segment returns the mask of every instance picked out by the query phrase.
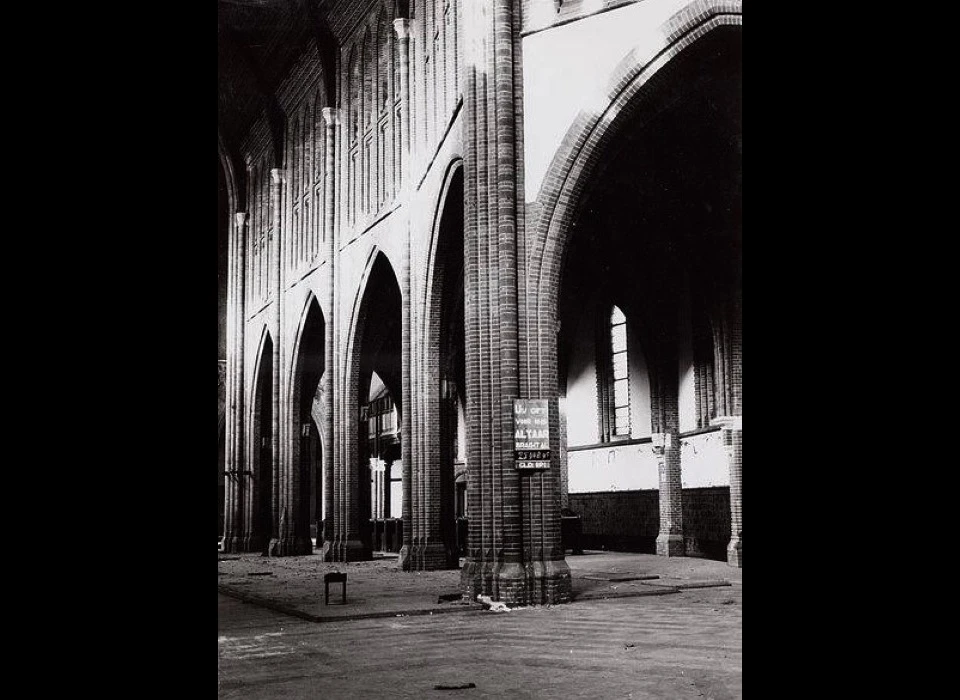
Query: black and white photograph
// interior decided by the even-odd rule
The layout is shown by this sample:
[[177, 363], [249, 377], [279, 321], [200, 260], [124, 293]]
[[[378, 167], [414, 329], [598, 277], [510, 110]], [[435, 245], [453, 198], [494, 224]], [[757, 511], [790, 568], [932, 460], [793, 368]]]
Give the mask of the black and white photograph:
[[218, 0], [218, 698], [641, 698], [733, 700], [742, 695], [742, 0]]

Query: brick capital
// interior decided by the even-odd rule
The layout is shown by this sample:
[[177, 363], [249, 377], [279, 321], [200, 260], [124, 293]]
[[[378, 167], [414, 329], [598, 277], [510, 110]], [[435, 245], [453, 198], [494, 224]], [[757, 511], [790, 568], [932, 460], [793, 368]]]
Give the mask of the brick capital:
[[722, 416], [716, 418], [711, 421], [711, 425], [731, 430], [735, 430], [742, 431], [742, 416]]
[[411, 26], [410, 20], [406, 18], [397, 18], [393, 23], [395, 31], [399, 40], [406, 40], [410, 38]]
[[341, 122], [341, 110], [336, 108], [327, 107], [322, 109], [322, 115], [328, 127], [331, 127]]

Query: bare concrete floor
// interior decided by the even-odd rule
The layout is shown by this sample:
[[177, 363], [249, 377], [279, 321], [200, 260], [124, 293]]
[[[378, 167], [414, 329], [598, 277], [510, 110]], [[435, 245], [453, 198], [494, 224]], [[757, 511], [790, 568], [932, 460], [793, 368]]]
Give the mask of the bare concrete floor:
[[[337, 618], [317, 616], [322, 625], [218, 593], [218, 677], [220, 698], [491, 698], [711, 698], [718, 700], [742, 697], [742, 571], [704, 560], [659, 558], [642, 555], [600, 554], [569, 559], [579, 600], [569, 605], [522, 609], [499, 614], [462, 607], [456, 614], [390, 613], [383, 607], [383, 618], [342, 619], [346, 610], [338, 605]], [[434, 600], [456, 581], [457, 572], [437, 572], [419, 577], [401, 572], [402, 578], [372, 576], [367, 585], [367, 601], [377, 603], [376, 589], [386, 590], [381, 602], [397, 601], [389, 584], [406, 580], [421, 601]], [[304, 598], [309, 577], [288, 576], [269, 582], [274, 576], [250, 576], [274, 600]], [[255, 561], [263, 570], [279, 565], [295, 572], [300, 567], [314, 568], [316, 557]], [[623, 585], [671, 586], [670, 595], [624, 594]], [[246, 559], [218, 563], [236, 567]], [[677, 588], [676, 583], [712, 587]], [[661, 576], [657, 579], [635, 580], [637, 576]], [[372, 562], [350, 572], [374, 568]], [[405, 603], [414, 611], [416, 599]], [[603, 599], [607, 595], [631, 595]]]

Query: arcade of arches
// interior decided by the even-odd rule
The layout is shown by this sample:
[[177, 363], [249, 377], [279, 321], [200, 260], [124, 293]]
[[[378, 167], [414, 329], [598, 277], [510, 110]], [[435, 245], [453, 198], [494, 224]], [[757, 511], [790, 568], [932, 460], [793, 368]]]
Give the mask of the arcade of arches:
[[[219, 2], [218, 199], [218, 539], [223, 551], [316, 556], [340, 563], [389, 556], [405, 571], [460, 567], [464, 598], [485, 594], [513, 605], [565, 602], [570, 598], [569, 553], [586, 547], [715, 558], [742, 567], [742, 8], [733, 0], [570, 0], [307, 1], [303, 2]], [[515, 401], [540, 400], [546, 406], [542, 430], [524, 431], [515, 415]]]

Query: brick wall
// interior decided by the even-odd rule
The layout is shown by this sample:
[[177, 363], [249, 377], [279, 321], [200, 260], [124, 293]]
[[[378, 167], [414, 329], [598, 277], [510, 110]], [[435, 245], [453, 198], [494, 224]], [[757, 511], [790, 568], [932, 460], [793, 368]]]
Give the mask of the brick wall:
[[[660, 526], [659, 507], [659, 490], [603, 492], [569, 494], [570, 509], [583, 517], [582, 545], [586, 549], [656, 553], [656, 540]], [[729, 488], [683, 489], [683, 525], [687, 555], [726, 561], [726, 548], [730, 538], [730, 499]]]
[[683, 493], [683, 510], [684, 536], [687, 555], [725, 561], [727, 560], [726, 550], [731, 534], [731, 520], [730, 489], [722, 488], [711, 488], [685, 489]]
[[599, 549], [640, 552], [652, 554], [656, 552], [656, 539], [659, 533], [659, 490], [603, 492], [569, 494], [569, 508], [583, 518], [582, 544], [585, 549]]

